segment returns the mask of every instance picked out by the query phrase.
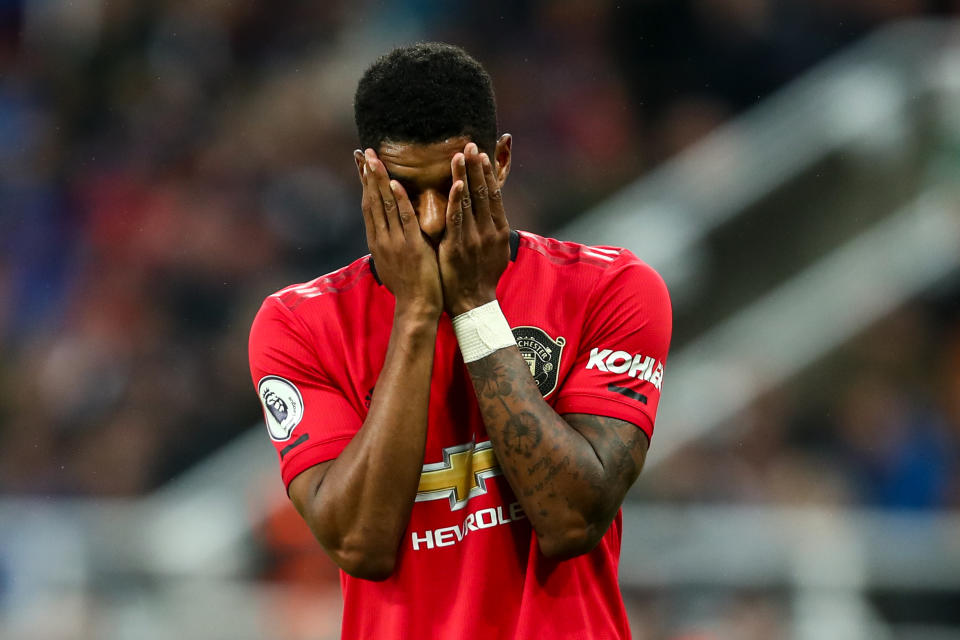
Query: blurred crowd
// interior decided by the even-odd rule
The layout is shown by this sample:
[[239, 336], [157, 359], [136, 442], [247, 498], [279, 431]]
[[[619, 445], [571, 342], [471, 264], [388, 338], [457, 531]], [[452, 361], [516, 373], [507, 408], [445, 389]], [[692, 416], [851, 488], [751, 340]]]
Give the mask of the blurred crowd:
[[[681, 150], [834, 51], [889, 20], [958, 11], [960, 0], [600, 0], [491, 0], [480, 4], [413, 0], [299, 2], [150, 0], [0, 1], [0, 494], [47, 496], [133, 496], [147, 493], [256, 423], [262, 415], [248, 373], [246, 345], [250, 322], [264, 296], [279, 288], [329, 271], [365, 254], [353, 158], [352, 92], [366, 64], [394, 45], [424, 38], [459, 43], [484, 62], [495, 81], [502, 129], [515, 136], [515, 161], [505, 199], [513, 226], [549, 234], [551, 230]], [[920, 301], [888, 319], [832, 357], [830, 373], [769, 395], [722, 433], [688, 447], [642, 483], [649, 499], [850, 504], [919, 509], [960, 507], [960, 317], [950, 297]], [[288, 508], [258, 531], [266, 577], [331, 586], [336, 574]], [[731, 638], [773, 638], [776, 603], [746, 594], [729, 607]], [[737, 625], [738, 610], [770, 614], [751, 617], [752, 630]]]
[[686, 446], [666, 464], [647, 476], [640, 489], [652, 499], [676, 502], [856, 506], [898, 510], [960, 509], [960, 300], [956, 295], [960, 282], [953, 282], [953, 294], [914, 301], [886, 317], [790, 385], [761, 398], [718, 433]]

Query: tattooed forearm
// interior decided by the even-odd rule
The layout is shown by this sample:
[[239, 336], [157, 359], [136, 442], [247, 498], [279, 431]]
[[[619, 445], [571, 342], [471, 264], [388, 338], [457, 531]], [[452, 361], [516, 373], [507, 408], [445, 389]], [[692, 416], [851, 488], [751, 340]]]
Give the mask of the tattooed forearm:
[[[570, 464], [570, 456], [566, 456], [558, 462], [554, 463], [548, 462], [546, 465], [547, 470], [545, 475], [532, 488], [527, 490], [528, 495], [533, 495], [550, 487], [553, 480], [557, 477], [559, 473], [567, 469]], [[541, 460], [545, 461], [546, 459]]]
[[620, 430], [610, 428], [610, 419], [592, 415], [578, 414], [567, 418], [569, 423], [589, 441], [602, 465], [616, 475], [626, 475], [635, 479], [639, 473], [644, 460], [647, 442], [646, 435], [638, 428], [628, 432], [628, 436], [624, 437]]
[[535, 415], [528, 411], [522, 411], [516, 414], [511, 413], [509, 405], [503, 402], [509, 416], [504, 426], [503, 435], [504, 442], [511, 452], [530, 458], [542, 438], [542, 431], [539, 423]]
[[468, 365], [477, 395], [482, 398], [493, 399], [511, 392], [510, 384], [504, 378], [505, 371], [503, 367], [497, 360], [490, 358], [483, 358]]
[[512, 352], [508, 350], [502, 350], [482, 359], [471, 363], [468, 367], [485, 421], [490, 414], [504, 414], [500, 417], [504, 422], [504, 438], [510, 447], [510, 453], [530, 457], [532, 449], [539, 443], [542, 436], [539, 418], [524, 405], [530, 402], [543, 402], [526, 366], [519, 369], [511, 365], [511, 359], [501, 357]]
[[[486, 427], [503, 470], [518, 496], [536, 497], [559, 472], [557, 461], [566, 457], [569, 465], [569, 454], [564, 454], [564, 440], [578, 437], [543, 400], [524, 360], [516, 350], [504, 349], [468, 365]], [[545, 436], [553, 443], [548, 447], [543, 447]]]
[[552, 537], [567, 539], [571, 529], [585, 531], [594, 544], [605, 531], [618, 510], [626, 491], [637, 477], [646, 451], [646, 441], [642, 431], [634, 425], [615, 419], [586, 415], [559, 416], [543, 399], [530, 373], [529, 367], [516, 348], [500, 350], [480, 360], [468, 364], [486, 429], [504, 475], [528, 514], [544, 549]]

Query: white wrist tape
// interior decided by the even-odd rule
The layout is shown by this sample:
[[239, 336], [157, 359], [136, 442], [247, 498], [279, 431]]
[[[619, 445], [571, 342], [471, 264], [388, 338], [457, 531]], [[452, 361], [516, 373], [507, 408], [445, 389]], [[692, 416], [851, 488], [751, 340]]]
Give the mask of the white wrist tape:
[[483, 358], [500, 349], [515, 345], [516, 341], [509, 325], [501, 310], [499, 303], [495, 300], [458, 315], [452, 318], [452, 325], [462, 353], [464, 362], [469, 363]]

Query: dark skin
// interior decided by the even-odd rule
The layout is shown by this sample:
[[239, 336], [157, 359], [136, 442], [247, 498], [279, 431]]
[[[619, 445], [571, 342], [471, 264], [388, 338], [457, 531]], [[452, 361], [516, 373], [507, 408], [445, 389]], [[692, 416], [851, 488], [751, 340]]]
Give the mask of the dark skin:
[[[348, 574], [369, 579], [384, 579], [393, 573], [399, 546], [412, 510], [423, 463], [431, 375], [438, 319], [442, 311], [454, 316], [496, 299], [496, 286], [509, 261], [509, 229], [500, 191], [510, 171], [512, 139], [506, 134], [497, 141], [492, 159], [465, 136], [428, 144], [385, 141], [376, 152], [372, 148], [354, 154], [363, 189], [362, 207], [368, 244], [383, 283], [396, 298], [394, 321], [386, 356], [363, 426], [337, 459], [308, 468], [290, 483], [290, 498], [328, 554]], [[577, 414], [558, 415], [543, 399], [517, 346], [497, 351], [467, 365], [478, 399], [483, 421], [504, 474], [531, 521], [541, 550], [547, 557], [566, 558], [589, 552], [601, 540], [642, 467], [648, 444], [644, 433], [633, 424], [607, 417]]]

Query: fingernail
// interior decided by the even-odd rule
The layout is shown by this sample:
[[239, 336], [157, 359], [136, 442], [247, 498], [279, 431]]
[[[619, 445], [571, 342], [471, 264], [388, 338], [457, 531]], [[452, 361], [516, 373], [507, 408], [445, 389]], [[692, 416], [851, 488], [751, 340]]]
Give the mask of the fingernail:
[[490, 161], [488, 156], [486, 153], [482, 153], [481, 156], [481, 160], [484, 167], [487, 168], [490, 166]]
[[467, 152], [471, 154], [476, 154], [478, 150], [478, 148], [476, 144], [472, 142], [467, 145]]
[[458, 158], [457, 162], [460, 167], [464, 167], [465, 165], [465, 156], [461, 154]]
[[363, 174], [365, 177], [369, 175], [369, 165], [366, 163], [364, 163], [363, 168]]

